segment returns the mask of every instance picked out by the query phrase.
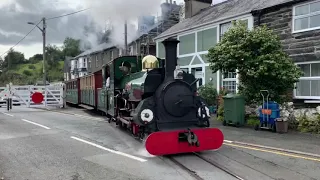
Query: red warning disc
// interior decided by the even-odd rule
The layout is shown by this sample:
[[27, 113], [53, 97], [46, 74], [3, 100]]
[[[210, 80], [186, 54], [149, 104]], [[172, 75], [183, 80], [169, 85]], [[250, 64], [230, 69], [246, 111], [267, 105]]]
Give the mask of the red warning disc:
[[34, 103], [39, 104], [44, 100], [44, 95], [43, 97], [42, 93], [38, 92], [37, 92], [33, 93], [33, 94], [31, 98]]

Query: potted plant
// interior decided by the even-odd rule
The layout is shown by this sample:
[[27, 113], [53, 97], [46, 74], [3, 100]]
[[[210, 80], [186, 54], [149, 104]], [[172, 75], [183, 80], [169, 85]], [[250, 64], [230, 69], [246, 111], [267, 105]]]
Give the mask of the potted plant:
[[216, 103], [217, 95], [217, 91], [213, 84], [212, 83], [208, 83], [204, 85], [200, 87], [199, 86], [198, 92], [200, 96], [204, 99], [210, 110], [210, 113], [215, 113], [216, 109], [217, 101]]

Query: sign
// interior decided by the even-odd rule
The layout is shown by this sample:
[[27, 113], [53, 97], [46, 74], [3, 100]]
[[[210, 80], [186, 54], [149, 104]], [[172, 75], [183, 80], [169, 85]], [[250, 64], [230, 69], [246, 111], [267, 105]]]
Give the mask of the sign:
[[39, 104], [44, 100], [44, 95], [43, 97], [42, 93], [38, 92], [34, 92], [36, 93], [33, 93], [31, 98], [34, 103]]

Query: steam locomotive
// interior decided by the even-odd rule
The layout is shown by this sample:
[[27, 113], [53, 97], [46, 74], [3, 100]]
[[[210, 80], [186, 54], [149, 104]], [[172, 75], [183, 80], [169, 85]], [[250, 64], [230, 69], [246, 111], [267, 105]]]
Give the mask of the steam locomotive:
[[210, 128], [210, 117], [209, 110], [205, 103], [197, 94], [196, 82], [198, 81], [192, 74], [186, 73], [177, 66], [177, 46], [180, 41], [170, 38], [163, 41], [166, 53], [165, 60], [160, 59], [150, 55], [145, 57], [141, 60], [135, 56], [123, 56], [115, 59], [102, 67], [102, 69], [90, 75], [66, 82], [67, 94], [67, 102], [74, 104], [85, 104], [105, 113], [108, 118], [109, 123], [114, 122], [119, 126], [128, 130], [136, 137], [145, 140], [145, 146], [147, 151], [153, 155], [165, 155], [219, 149], [222, 145], [224, 137], [222, 132], [216, 128]]

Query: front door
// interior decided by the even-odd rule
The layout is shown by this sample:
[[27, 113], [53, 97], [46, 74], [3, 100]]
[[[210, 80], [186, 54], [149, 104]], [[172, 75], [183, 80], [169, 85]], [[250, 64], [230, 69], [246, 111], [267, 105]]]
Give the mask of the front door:
[[197, 88], [203, 85], [203, 74], [201, 66], [200, 68], [192, 68], [192, 73], [195, 77], [195, 78], [200, 80], [197, 82]]

